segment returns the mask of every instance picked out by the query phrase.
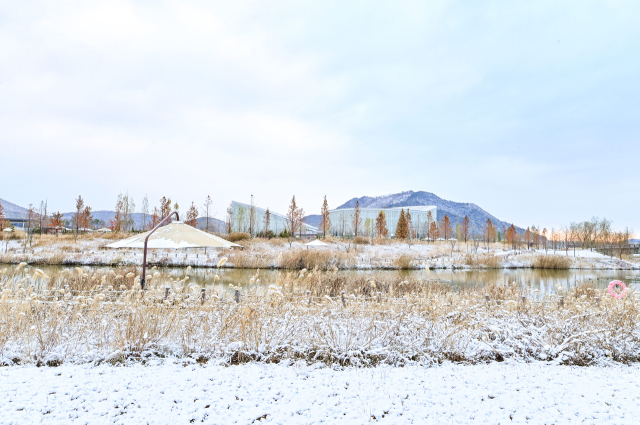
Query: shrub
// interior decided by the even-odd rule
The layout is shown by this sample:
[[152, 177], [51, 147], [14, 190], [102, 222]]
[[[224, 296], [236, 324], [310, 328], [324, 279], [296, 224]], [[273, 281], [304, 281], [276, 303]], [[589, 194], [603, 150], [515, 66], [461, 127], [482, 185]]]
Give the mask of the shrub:
[[236, 242], [238, 241], [250, 239], [250, 235], [248, 233], [240, 232], [234, 232], [227, 235], [226, 239], [231, 242]]
[[553, 255], [537, 255], [533, 257], [531, 263], [531, 267], [535, 269], [569, 269], [572, 263], [571, 258], [565, 256]]
[[398, 269], [411, 269], [415, 260], [415, 256], [411, 254], [407, 253], [401, 253], [396, 256], [394, 260], [394, 266], [395, 264]]
[[475, 254], [477, 255], [470, 254], [466, 254], [464, 258], [464, 264], [473, 267], [483, 267], [491, 269], [501, 268], [501, 263], [500, 258], [492, 254]]
[[353, 243], [363, 245], [370, 244], [370, 242], [369, 238], [364, 237], [360, 236], [357, 236], [353, 238]]

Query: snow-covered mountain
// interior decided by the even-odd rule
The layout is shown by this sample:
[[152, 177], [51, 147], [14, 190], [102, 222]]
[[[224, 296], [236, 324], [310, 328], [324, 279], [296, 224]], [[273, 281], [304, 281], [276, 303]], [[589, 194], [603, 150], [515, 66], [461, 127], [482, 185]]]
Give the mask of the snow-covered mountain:
[[0, 198], [0, 203], [2, 204], [4, 211], [4, 216], [8, 218], [27, 218], [28, 209], [27, 209]]
[[[413, 206], [437, 206], [437, 220], [441, 220], [446, 214], [453, 224], [461, 222], [464, 219], [465, 215], [469, 217], [472, 230], [478, 232], [484, 227], [487, 219], [490, 219], [500, 232], [503, 226], [507, 227], [512, 224], [501, 220], [474, 204], [470, 203], [461, 203], [443, 199], [432, 193], [421, 191], [416, 192], [412, 191], [407, 191], [399, 193], [386, 195], [375, 197], [364, 196], [359, 198], [353, 198], [336, 208], [336, 209], [349, 208], [354, 208], [357, 200], [361, 208], [383, 208]], [[319, 225], [320, 219], [320, 215], [311, 215], [306, 217], [306, 222], [311, 225]], [[519, 232], [523, 229], [518, 228]]]

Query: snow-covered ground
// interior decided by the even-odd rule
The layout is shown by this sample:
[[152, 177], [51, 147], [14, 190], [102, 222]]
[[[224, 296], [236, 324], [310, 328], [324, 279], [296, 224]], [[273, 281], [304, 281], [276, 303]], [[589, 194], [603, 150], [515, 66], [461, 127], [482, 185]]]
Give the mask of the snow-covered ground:
[[204, 366], [167, 363], [154, 365], [121, 367], [103, 366], [71, 366], [51, 367], [17, 366], [0, 368], [0, 424], [108, 424], [112, 423], [149, 424], [205, 423], [216, 424], [290, 424], [335, 423], [443, 424], [488, 423], [492, 424], [545, 423], [635, 424], [640, 416], [640, 366], [571, 367], [542, 364], [493, 363], [486, 365], [462, 365], [448, 364], [427, 368], [414, 366], [401, 368], [386, 367], [333, 369], [315, 366], [248, 364], [237, 366]]
[[[330, 240], [328, 248], [311, 248], [312, 250], [332, 252], [340, 268], [362, 269], [397, 268], [396, 259], [401, 255], [411, 256], [413, 268], [455, 268], [464, 269], [487, 267], [477, 264], [469, 266], [471, 257], [496, 257], [498, 265], [505, 268], [530, 268], [535, 256], [554, 255], [570, 258], [572, 269], [640, 269], [640, 262], [624, 260], [589, 250], [562, 251], [544, 250], [510, 250], [505, 244], [493, 243], [487, 247], [483, 245], [475, 251], [471, 245], [460, 242], [453, 247], [447, 242], [425, 243], [387, 243], [371, 245], [356, 245], [340, 240]], [[22, 262], [42, 264], [87, 265], [139, 265], [142, 261], [142, 250], [121, 250], [103, 248], [113, 239], [92, 238], [90, 239], [50, 241], [25, 248], [19, 240], [10, 241], [0, 252], [0, 263], [17, 263]], [[281, 266], [279, 257], [293, 250], [307, 250], [304, 241], [294, 241], [291, 246], [283, 239], [268, 240], [241, 241], [247, 247], [241, 252], [235, 251], [210, 249], [172, 250], [166, 249], [150, 250], [148, 257], [150, 263], [171, 266], [215, 267], [222, 256], [228, 256], [230, 261], [224, 267], [277, 268]]]

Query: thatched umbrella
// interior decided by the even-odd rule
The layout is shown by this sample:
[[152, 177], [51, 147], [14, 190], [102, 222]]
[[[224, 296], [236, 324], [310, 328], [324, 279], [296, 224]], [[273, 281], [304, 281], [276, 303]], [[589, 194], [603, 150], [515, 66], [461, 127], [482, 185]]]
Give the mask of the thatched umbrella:
[[244, 248], [240, 245], [236, 244], [214, 235], [204, 232], [182, 222], [176, 221], [164, 226], [165, 222], [170, 220], [173, 215], [179, 220], [178, 212], [174, 212], [160, 222], [155, 228], [148, 232], [125, 239], [117, 241], [105, 246], [108, 248], [139, 248], [144, 249], [143, 262], [143, 268], [141, 280], [141, 287], [144, 289], [146, 277], [146, 260], [148, 248], [164, 249], [211, 248]]

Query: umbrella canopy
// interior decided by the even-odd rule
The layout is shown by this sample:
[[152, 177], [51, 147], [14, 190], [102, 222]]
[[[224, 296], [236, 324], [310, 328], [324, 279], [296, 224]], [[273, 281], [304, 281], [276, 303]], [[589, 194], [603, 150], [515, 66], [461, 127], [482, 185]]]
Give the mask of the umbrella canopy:
[[[243, 248], [242, 246], [228, 241], [214, 235], [199, 230], [178, 220], [172, 223], [160, 228], [150, 236], [148, 243], [148, 248], [167, 249], [197, 248], [218, 247], [222, 248], [237, 247]], [[145, 233], [106, 245], [109, 248], [144, 248], [144, 241], [149, 232]]]
[[323, 242], [318, 239], [316, 239], [311, 242], [304, 244], [307, 246], [329, 246], [329, 245]]

